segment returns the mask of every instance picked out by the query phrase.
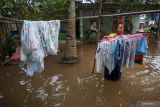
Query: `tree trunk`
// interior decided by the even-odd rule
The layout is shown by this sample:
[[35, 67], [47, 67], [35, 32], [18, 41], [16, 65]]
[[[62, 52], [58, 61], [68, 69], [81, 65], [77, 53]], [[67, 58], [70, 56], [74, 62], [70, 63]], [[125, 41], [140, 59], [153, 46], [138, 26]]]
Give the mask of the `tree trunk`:
[[64, 58], [62, 59], [62, 63], [70, 64], [74, 64], [74, 63], [78, 62], [77, 54], [76, 43], [76, 38], [75, 27], [76, 29], [75, 24], [76, 24], [75, 21], [77, 20], [74, 20], [75, 18], [75, 0], [68, 0], [69, 2], [69, 11], [68, 15], [69, 14], [68, 18], [71, 19], [73, 19], [73, 20], [69, 20], [67, 23], [67, 27], [66, 31], [67, 29], [67, 35], [68, 33], [66, 40], [66, 46]]

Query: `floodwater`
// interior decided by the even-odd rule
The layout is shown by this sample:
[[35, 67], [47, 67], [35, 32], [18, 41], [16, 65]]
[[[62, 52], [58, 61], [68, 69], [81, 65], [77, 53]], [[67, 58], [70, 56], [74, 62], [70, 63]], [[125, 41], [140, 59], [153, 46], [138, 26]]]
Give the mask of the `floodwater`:
[[64, 54], [60, 54], [56, 56], [50, 56], [45, 59], [45, 70], [40, 74], [36, 74], [31, 77], [26, 76], [26, 74], [19, 69], [18, 65], [7, 65], [0, 69], [0, 107], [136, 107], [137, 101], [160, 101], [160, 41], [156, 41], [158, 42], [151, 43], [148, 55], [145, 57], [143, 65], [135, 64], [134, 68], [124, 69], [121, 80], [117, 81], [113, 81], [105, 80], [103, 74], [92, 74], [93, 63], [94, 59], [95, 50], [96, 46], [93, 44], [87, 44], [78, 46], [78, 54], [80, 61], [78, 64], [71, 65], [59, 64], [60, 59]]

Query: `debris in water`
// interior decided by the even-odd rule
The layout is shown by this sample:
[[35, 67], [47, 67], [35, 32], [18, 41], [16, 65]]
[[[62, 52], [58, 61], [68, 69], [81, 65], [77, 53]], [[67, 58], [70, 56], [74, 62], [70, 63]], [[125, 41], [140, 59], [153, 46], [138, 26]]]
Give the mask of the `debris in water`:
[[150, 92], [154, 90], [154, 88], [152, 86], [151, 88], [146, 88], [142, 90], [145, 92]]
[[4, 98], [5, 97], [0, 95], [0, 99]]
[[54, 76], [53, 78], [52, 76], [52, 79], [50, 83], [52, 85], [56, 82], [58, 82], [56, 81], [60, 78], [58, 76]]

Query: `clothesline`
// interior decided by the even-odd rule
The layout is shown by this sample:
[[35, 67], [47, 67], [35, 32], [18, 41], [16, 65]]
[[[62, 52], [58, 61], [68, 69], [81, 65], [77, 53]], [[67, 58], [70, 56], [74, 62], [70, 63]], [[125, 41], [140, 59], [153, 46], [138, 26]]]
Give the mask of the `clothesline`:
[[[14, 21], [12, 22], [0, 20], [0, 22], [12, 23], [16, 23], [14, 22], [19, 23], [23, 23], [24, 20], [20, 20], [12, 18], [11, 18], [0, 16], [0, 19], [4, 19]], [[63, 20], [59, 20], [61, 21], [65, 21], [76, 20], [78, 19], [65, 19]]]
[[0, 19], [12, 20], [13, 21], [19, 22], [23, 22], [23, 20], [19, 20], [17, 19], [11, 18], [0, 16]]
[[[144, 11], [134, 12], [120, 13], [116, 14], [112, 14], [102, 15], [88, 16], [78, 17], [73, 19], [69, 19], [59, 20], [62, 21], [72, 21], [82, 19], [89, 19], [93, 18], [106, 17], [122, 16], [131, 15], [145, 14], [152, 13], [160, 13], [160, 10], [147, 10], [149, 11]], [[0, 19], [5, 19], [15, 21], [21, 23], [25, 20], [20, 20], [12, 18], [4, 17], [0, 16]]]
[[14, 24], [19, 23], [21, 22], [13, 22], [0, 20], [0, 24], [1, 23]]

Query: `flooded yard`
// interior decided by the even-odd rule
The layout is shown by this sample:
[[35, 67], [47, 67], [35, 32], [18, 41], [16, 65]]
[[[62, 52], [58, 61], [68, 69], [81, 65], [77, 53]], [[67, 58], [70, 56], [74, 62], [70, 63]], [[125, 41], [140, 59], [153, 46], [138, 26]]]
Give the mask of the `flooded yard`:
[[105, 80], [103, 74], [92, 73], [96, 44], [85, 44], [77, 47], [78, 51], [78, 56], [80, 60], [78, 64], [70, 65], [60, 64], [59, 62], [63, 55], [61, 53], [56, 56], [50, 56], [45, 59], [45, 70], [40, 74], [36, 74], [31, 77], [26, 76], [24, 72], [19, 69], [18, 65], [7, 65], [0, 69], [0, 107], [135, 107], [137, 101], [160, 101], [160, 41], [150, 44], [149, 49], [148, 55], [144, 59], [144, 65], [135, 64], [134, 68], [124, 69], [121, 80], [117, 81], [113, 81]]

